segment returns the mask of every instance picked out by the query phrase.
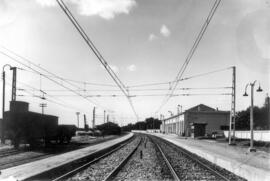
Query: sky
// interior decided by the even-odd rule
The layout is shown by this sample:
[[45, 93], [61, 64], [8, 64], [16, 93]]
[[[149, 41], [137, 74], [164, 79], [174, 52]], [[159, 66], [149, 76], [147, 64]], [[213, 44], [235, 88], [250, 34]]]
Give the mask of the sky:
[[[18, 82], [17, 100], [30, 102], [30, 111], [41, 112], [40, 103], [48, 103], [44, 113], [58, 116], [60, 124], [77, 124], [75, 112], [80, 112], [80, 122], [82, 127], [83, 114], [86, 114], [87, 121], [91, 125], [93, 107], [96, 106], [96, 124], [104, 123], [104, 109], [109, 115], [109, 119], [123, 125], [136, 122], [136, 118], [128, 102], [111, 78], [59, 6], [55, 0], [0, 0], [0, 68], [7, 64], [19, 67], [17, 78]], [[161, 113], [168, 117], [171, 110], [175, 115], [178, 105], [182, 105], [183, 111], [200, 103], [222, 110], [230, 110], [231, 96], [223, 95], [174, 96], [157, 112], [171, 84], [165, 84], [150, 86], [132, 87], [138, 85], [173, 81], [185, 60], [209, 12], [215, 1], [211, 0], [77, 0], [64, 0], [66, 4], [94, 44], [123, 83], [128, 87], [134, 107], [141, 121], [150, 116], [158, 117]], [[222, 0], [183, 76], [187, 77], [222, 69], [216, 73], [179, 82], [176, 94], [216, 94], [231, 93], [231, 89], [214, 89], [232, 86], [232, 70], [227, 67], [236, 66], [236, 111], [246, 109], [250, 104], [250, 97], [243, 97], [246, 84], [257, 80], [255, 90], [260, 83], [263, 93], [255, 92], [254, 97], [256, 106], [262, 106], [270, 85], [270, 0]], [[33, 71], [41, 67], [63, 79], [48, 77], [58, 82], [57, 84]], [[11, 71], [5, 67], [7, 77], [6, 110], [10, 99]], [[25, 59], [29, 60], [40, 67], [31, 66], [32, 70], [16, 62], [7, 55], [19, 60], [29, 66]], [[80, 96], [66, 90], [63, 86], [79, 92]], [[181, 90], [181, 88], [213, 88], [211, 89], [201, 89]], [[39, 98], [44, 95], [39, 90], [45, 91], [45, 101]], [[49, 75], [44, 70], [42, 75]], [[22, 56], [17, 58], [13, 53]], [[115, 98], [111, 95], [122, 95]], [[250, 96], [250, 86], [248, 92]]]

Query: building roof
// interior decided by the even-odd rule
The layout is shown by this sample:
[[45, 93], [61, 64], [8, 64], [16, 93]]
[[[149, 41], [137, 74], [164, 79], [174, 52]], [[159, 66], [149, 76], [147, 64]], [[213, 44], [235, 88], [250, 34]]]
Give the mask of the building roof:
[[193, 107], [185, 111], [186, 112], [190, 111], [195, 112], [210, 111], [216, 111], [216, 109], [210, 107], [203, 104], [199, 104], [199, 105]]
[[209, 114], [214, 113], [229, 113], [229, 111], [220, 111], [217, 109], [212, 108], [204, 104], [199, 104], [199, 105], [192, 107], [179, 114], [174, 115], [163, 120], [166, 120], [164, 121], [168, 120], [173, 119], [181, 115], [189, 112], [196, 113], [211, 113]]

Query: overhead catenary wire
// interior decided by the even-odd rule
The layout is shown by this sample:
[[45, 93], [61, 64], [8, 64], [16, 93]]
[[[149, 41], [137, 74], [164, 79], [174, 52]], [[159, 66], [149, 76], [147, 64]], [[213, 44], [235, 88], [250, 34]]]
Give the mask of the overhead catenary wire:
[[216, 73], [225, 71], [230, 69], [233, 67], [225, 67], [227, 68], [218, 69], [211, 71], [198, 74], [194, 75], [193, 75], [186, 77], [173, 81], [159, 82], [155, 83], [141, 84], [129, 86], [129, 88], [141, 87], [145, 87], [161, 85], [172, 85], [172, 84], [177, 82], [189, 80], [195, 78], [201, 77], [209, 75]]
[[69, 82], [65, 79], [51, 72], [44, 68], [39, 65], [36, 64], [30, 60], [9, 49], [1, 45], [1, 49], [2, 48], [12, 54], [24, 61], [31, 65], [32, 65], [37, 68], [41, 70], [46, 72], [48, 74], [44, 74], [39, 71], [40, 72], [32, 71], [24, 69], [21, 68], [21, 70], [34, 73], [38, 74], [45, 77], [45, 76], [47, 77], [60, 79], [60, 80], [65, 82], [70, 85], [77, 88], [81, 88]]
[[[32, 92], [30, 92], [29, 90], [18, 87], [17, 90], [20, 91], [26, 92], [33, 96], [34, 97], [36, 97], [42, 99], [49, 100], [49, 101], [62, 106], [65, 107], [67, 107], [77, 112], [78, 110], [82, 111], [82, 109], [79, 109], [69, 105], [64, 101], [55, 96], [52, 95], [47, 93], [47, 91], [41, 90], [23, 82], [17, 80], [18, 83], [25, 86], [30, 88]], [[38, 91], [44, 94], [46, 94], [42, 96], [36, 95], [34, 94], [33, 91]], [[61, 103], [57, 102], [60, 101]], [[22, 96], [24, 95], [19, 95]], [[59, 100], [57, 101], [54, 100]]]
[[43, 73], [39, 71], [31, 67], [31, 66], [24, 63], [16, 58], [15, 58], [8, 54], [2, 51], [0, 51], [1, 54], [20, 64], [37, 73], [38, 74], [42, 75], [49, 80], [62, 87], [70, 91], [71, 92], [72, 92], [80, 97], [81, 97], [94, 105], [100, 107], [104, 107], [100, 105], [89, 99], [80, 93], [75, 91], [71, 88], [65, 85], [64, 85], [56, 80], [55, 80], [52, 78], [42, 74]]
[[196, 50], [207, 28], [210, 22], [218, 7], [221, 1], [222, 0], [216, 0], [211, 9], [200, 31], [196, 38], [194, 43], [185, 60], [185, 61], [178, 72], [173, 84], [170, 87], [168, 91], [168, 96], [165, 97], [161, 104], [156, 112], [157, 114], [161, 109], [169, 100], [172, 96], [179, 82], [178, 80], [182, 80], [181, 79], [188, 65]]
[[[74, 82], [75, 83], [85, 85], [92, 85], [97, 86], [112, 87], [118, 87], [115, 85], [109, 84], [93, 83], [95, 82], [82, 81], [70, 79], [58, 76], [54, 76], [46, 74], [42, 74], [43, 76], [45, 75], [49, 77], [56, 78], [62, 81]], [[36, 72], [24, 69], [21, 69], [21, 70], [35, 74], [37, 74]]]
[[138, 118], [138, 116], [136, 112], [133, 104], [132, 101], [129, 96], [129, 92], [127, 88], [115, 73], [112, 69], [99, 51], [95, 46], [86, 33], [72, 14], [71, 12], [62, 0], [57, 0], [58, 3], [60, 7], [67, 16], [72, 23], [78, 31], [79, 33], [85, 41], [86, 43], [104, 67], [113, 80], [117, 85], [126, 97], [127, 98], [130, 105], [135, 116]]
[[[233, 87], [226, 86], [224, 87], [194, 87], [180, 88], [175, 89], [177, 90], [199, 90], [216, 89], [230, 89]], [[84, 89], [82, 90], [76, 90], [74, 91], [89, 92], [117, 92], [122, 91], [118, 89], [112, 90], [114, 89]], [[164, 91], [169, 89], [161, 88], [150, 88], [148, 89], [130, 89], [130, 92], [145, 91]], [[44, 91], [51, 92], [68, 92], [68, 90], [58, 89], [43, 89]]]
[[[179, 96], [197, 96], [201, 95], [203, 96], [214, 95], [212, 96], [219, 95], [231, 95], [231, 93], [196, 93], [198, 94], [194, 93], [187, 93], [183, 94], [175, 94], [171, 95], [174, 97]], [[128, 96], [133, 97], [148, 97], [165, 96], [169, 94], [167, 94], [133, 94]], [[103, 95], [100, 94], [96, 95], [85, 95], [88, 97], [125, 97], [125, 95], [113, 94], [115, 95]], [[73, 97], [77, 95], [68, 95], [60, 94], [58, 95], [54, 95], [52, 96], [67, 97]], [[37, 97], [38, 97], [38, 95], [34, 95]]]

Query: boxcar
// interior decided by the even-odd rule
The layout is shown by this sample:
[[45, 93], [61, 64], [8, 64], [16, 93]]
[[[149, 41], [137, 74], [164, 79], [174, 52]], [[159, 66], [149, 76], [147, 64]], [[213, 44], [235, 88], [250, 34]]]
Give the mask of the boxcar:
[[31, 147], [36, 146], [38, 142], [43, 142], [48, 145], [52, 140], [63, 143], [64, 142], [70, 142], [72, 136], [74, 136], [77, 129], [75, 125], [58, 125], [58, 117], [50, 115], [47, 115], [28, 111], [29, 104], [25, 102], [19, 101], [10, 101], [10, 111], [6, 111], [4, 114], [4, 125], [5, 137], [11, 140], [13, 145], [17, 148], [21, 142], [29, 143]]
[[50, 142], [50, 140], [57, 138], [58, 124], [58, 117], [49, 115], [45, 115], [37, 113], [31, 112], [13, 112], [7, 111], [9, 112], [5, 112], [5, 120], [4, 125], [6, 136], [7, 138], [11, 140], [15, 147], [18, 147], [19, 143], [23, 141], [30, 144], [31, 146], [35, 146], [37, 142], [41, 140], [46, 142], [46, 143]]

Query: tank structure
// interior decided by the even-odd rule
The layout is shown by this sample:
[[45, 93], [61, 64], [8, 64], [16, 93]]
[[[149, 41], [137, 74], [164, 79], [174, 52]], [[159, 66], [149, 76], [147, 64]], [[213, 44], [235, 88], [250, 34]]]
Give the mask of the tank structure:
[[27, 102], [17, 101], [10, 101], [10, 110], [5, 112], [4, 115], [5, 121], [4, 125], [5, 135], [6, 139], [10, 139], [13, 145], [17, 148], [21, 142], [28, 143], [31, 147], [35, 147], [39, 142], [44, 142], [46, 146], [53, 140], [61, 143], [66, 142], [70, 142], [72, 136], [74, 136], [76, 131], [76, 125], [58, 125], [58, 117], [51, 115], [47, 115], [29, 111], [29, 105]]

